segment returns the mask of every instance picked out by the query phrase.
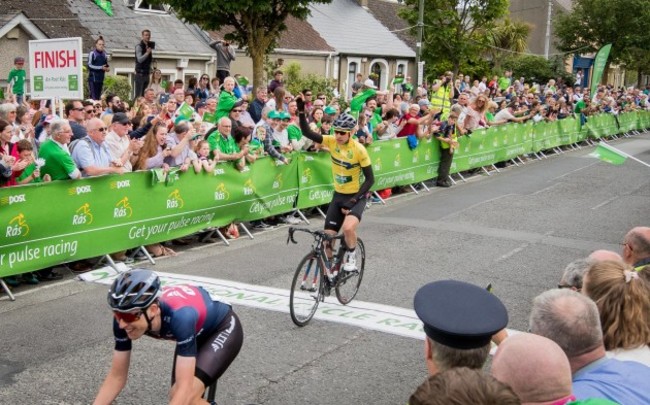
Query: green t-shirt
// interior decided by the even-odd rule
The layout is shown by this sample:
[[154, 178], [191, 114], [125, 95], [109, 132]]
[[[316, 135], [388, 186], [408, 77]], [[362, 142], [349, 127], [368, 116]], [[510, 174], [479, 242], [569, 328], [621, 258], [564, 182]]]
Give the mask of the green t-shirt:
[[301, 129], [294, 125], [289, 125], [287, 128], [288, 136], [289, 141], [293, 140], [300, 141], [303, 135], [302, 134]]
[[10, 84], [13, 79], [13, 85], [12, 90], [13, 94], [18, 95], [24, 95], [24, 87], [26, 75], [26, 71], [23, 69], [19, 69], [13, 68], [10, 72], [7, 80]]
[[376, 94], [377, 92], [375, 89], [369, 88], [361, 92], [357, 93], [357, 94], [350, 102], [350, 112], [357, 112], [361, 111], [367, 99]]
[[574, 112], [579, 115], [586, 106], [585, 102], [581, 98], [575, 105], [575, 107]]
[[210, 146], [211, 157], [214, 157], [214, 151], [215, 149], [222, 153], [227, 154], [233, 154], [238, 152], [238, 149], [233, 137], [229, 136], [225, 138], [217, 131], [215, 131], [209, 136], [208, 136], [207, 140]]
[[[21, 181], [27, 178], [35, 171], [36, 167], [37, 166], [33, 163], [32, 163], [26, 167], [21, 174], [21, 175], [16, 178], [16, 180], [20, 182]], [[43, 181], [41, 177], [34, 179], [27, 184], [35, 183], [38, 183]]]
[[494, 114], [488, 111], [486, 111], [485, 114], [487, 122], [493, 122], [495, 118]]
[[508, 78], [504, 76], [505, 77], [500, 77], [498, 80], [498, 85], [500, 90], [506, 90], [510, 85], [510, 78]]
[[216, 114], [216, 122], [223, 117], [227, 117], [237, 101], [236, 97], [233, 92], [228, 92], [224, 90], [220, 94], [219, 100], [215, 114]]
[[70, 179], [69, 174], [74, 172], [77, 168], [71, 156], [59, 146], [56, 142], [51, 139], [47, 139], [41, 146], [39, 152], [39, 157], [45, 160], [45, 164], [41, 170], [41, 175], [49, 174], [53, 180], [65, 180]]

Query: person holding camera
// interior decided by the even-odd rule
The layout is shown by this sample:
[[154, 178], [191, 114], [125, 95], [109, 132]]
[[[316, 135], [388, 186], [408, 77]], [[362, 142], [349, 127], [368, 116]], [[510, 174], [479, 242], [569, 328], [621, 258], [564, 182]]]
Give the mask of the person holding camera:
[[90, 93], [90, 98], [95, 101], [100, 100], [101, 97], [105, 73], [110, 70], [107, 55], [105, 51], [105, 43], [103, 37], [99, 36], [95, 42], [95, 46], [88, 56], [88, 82]]
[[211, 42], [210, 45], [212, 48], [216, 50], [217, 60], [216, 75], [220, 83], [224, 83], [226, 77], [230, 76], [230, 63], [236, 59], [235, 49], [230, 42], [224, 39], [225, 40], [216, 40]]
[[147, 29], [142, 31], [142, 40], [135, 47], [136, 60], [135, 67], [135, 98], [139, 97], [144, 95], [144, 90], [148, 87], [150, 78], [151, 68], [153, 57], [153, 51], [155, 48], [155, 42], [151, 41], [151, 31]]
[[455, 91], [453, 83], [453, 73], [449, 71], [436, 80], [431, 89], [432, 96], [431, 97], [431, 110], [437, 114], [440, 113], [439, 119], [442, 120], [446, 119], [450, 111], [452, 102], [454, 98]]

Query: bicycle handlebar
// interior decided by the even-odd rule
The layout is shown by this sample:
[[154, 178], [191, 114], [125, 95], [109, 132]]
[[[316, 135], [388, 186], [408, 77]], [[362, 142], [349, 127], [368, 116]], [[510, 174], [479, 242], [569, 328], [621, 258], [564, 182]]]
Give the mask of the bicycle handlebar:
[[294, 239], [294, 232], [303, 232], [311, 234], [315, 239], [320, 238], [326, 241], [329, 241], [343, 238], [343, 234], [337, 235], [332, 235], [322, 230], [310, 230], [306, 228], [301, 228], [289, 227], [288, 232], [287, 245], [290, 241], [295, 244], [299, 243]]

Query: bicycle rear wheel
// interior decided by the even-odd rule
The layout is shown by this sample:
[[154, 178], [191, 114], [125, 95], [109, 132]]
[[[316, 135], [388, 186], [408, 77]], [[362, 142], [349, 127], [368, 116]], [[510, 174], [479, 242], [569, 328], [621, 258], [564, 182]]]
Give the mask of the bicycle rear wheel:
[[290, 296], [290, 313], [292, 321], [298, 326], [304, 326], [311, 320], [315, 313], [319, 304], [323, 297], [322, 271], [317, 258], [313, 252], [308, 254], [302, 259], [297, 268], [294, 275], [291, 287]]
[[365, 266], [365, 247], [361, 239], [357, 237], [357, 246], [355, 250], [357, 270], [350, 272], [343, 271], [342, 269], [339, 271], [338, 278], [335, 288], [337, 298], [341, 304], [345, 305], [352, 301], [358, 292], [362, 279]]

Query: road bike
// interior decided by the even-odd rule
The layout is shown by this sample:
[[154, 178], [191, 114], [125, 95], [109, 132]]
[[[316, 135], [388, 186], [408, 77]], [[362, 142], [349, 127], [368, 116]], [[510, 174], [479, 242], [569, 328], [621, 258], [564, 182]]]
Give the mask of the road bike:
[[[326, 296], [330, 296], [332, 287], [335, 291], [336, 297], [341, 304], [345, 305], [351, 302], [358, 292], [362, 279], [365, 266], [365, 247], [361, 239], [357, 237], [357, 245], [355, 250], [357, 269], [353, 271], [344, 271], [341, 267], [346, 249], [343, 235], [331, 235], [322, 230], [313, 231], [308, 229], [289, 227], [287, 242], [298, 243], [294, 238], [294, 232], [304, 232], [313, 236], [314, 241], [309, 252], [302, 259], [296, 269], [292, 282], [290, 293], [290, 313], [292, 321], [298, 326], [304, 326], [312, 319], [318, 307], [319, 303], [324, 301]], [[327, 242], [333, 244], [335, 240], [340, 240], [339, 248], [330, 260], [327, 255], [325, 247]]]

